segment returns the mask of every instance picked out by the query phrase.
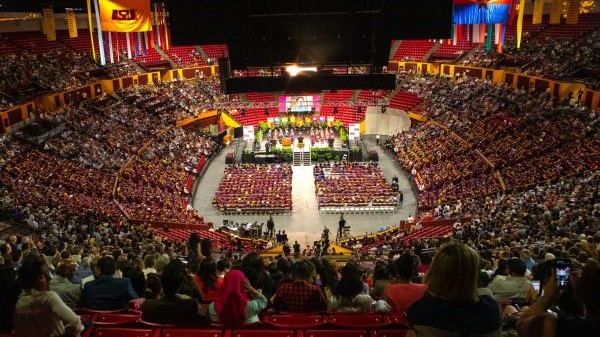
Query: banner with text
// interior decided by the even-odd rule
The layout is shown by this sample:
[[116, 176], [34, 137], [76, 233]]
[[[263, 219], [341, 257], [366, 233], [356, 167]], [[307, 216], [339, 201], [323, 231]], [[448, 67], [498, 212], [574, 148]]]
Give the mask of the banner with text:
[[55, 19], [52, 6], [46, 6], [48, 7], [44, 7], [43, 12], [44, 19], [43, 21], [43, 25], [44, 33], [47, 37], [48, 42], [49, 41], [56, 41], [56, 34]]
[[152, 31], [152, 17], [151, 13], [150, 0], [99, 0], [102, 31], [119, 32], [129, 32]]
[[74, 13], [73, 9], [66, 9], [67, 27], [68, 25], [69, 37], [72, 38], [77, 38], [78, 36], [77, 26], [75, 13]]

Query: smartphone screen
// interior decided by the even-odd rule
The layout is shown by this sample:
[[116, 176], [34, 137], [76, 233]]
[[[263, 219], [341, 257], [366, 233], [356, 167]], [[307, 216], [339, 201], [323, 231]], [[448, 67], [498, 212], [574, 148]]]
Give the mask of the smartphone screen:
[[537, 293], [539, 293], [540, 289], [540, 281], [538, 280], [534, 280], [533, 282], [532, 280], [532, 285], [536, 292]]
[[556, 279], [558, 288], [563, 289], [567, 288], [569, 281], [570, 275], [571, 263], [570, 259], [555, 259], [556, 267]]

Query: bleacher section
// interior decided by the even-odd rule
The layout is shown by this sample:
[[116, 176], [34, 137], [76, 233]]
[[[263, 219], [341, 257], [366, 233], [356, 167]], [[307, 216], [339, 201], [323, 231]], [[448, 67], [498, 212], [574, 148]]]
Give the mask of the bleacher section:
[[398, 61], [406, 60], [415, 61], [421, 61], [427, 53], [434, 45], [434, 41], [424, 40], [403, 40], [394, 55], [392, 59]]
[[268, 108], [269, 115], [265, 114], [265, 108], [249, 108], [243, 113], [239, 111], [235, 114], [233, 116], [237, 121], [243, 125], [252, 125], [257, 126], [260, 121], [265, 121], [269, 117], [275, 117], [279, 116], [278, 108]]
[[18, 32], [6, 33], [2, 35], [7, 37], [12, 43], [22, 49], [28, 50], [34, 53], [44, 53], [52, 50], [59, 49], [65, 50], [67, 49], [65, 45], [58, 41], [48, 41], [46, 36], [42, 33], [38, 31], [29, 31], [25, 32]]
[[360, 122], [364, 118], [366, 111], [366, 107], [361, 107], [362, 112], [358, 112], [359, 107], [355, 106], [351, 106], [337, 107], [337, 112], [338, 113], [334, 112], [335, 107], [331, 105], [325, 105], [321, 107], [320, 114], [322, 116], [328, 117], [329, 116], [334, 116], [336, 120], [340, 120], [342, 122], [346, 125]]
[[167, 50], [163, 49], [169, 57], [174, 62], [179, 66], [202, 66], [206, 64], [206, 63], [199, 54], [195, 46], [172, 46]]
[[217, 58], [224, 56], [228, 56], [228, 50], [226, 45], [202, 45], [201, 47], [202, 49], [209, 58]]
[[270, 102], [275, 101], [275, 97], [273, 94], [269, 93], [249, 92], [250, 93], [246, 93], [246, 98], [247, 96], [248, 101], [257, 102]]
[[[78, 32], [78, 37], [74, 38], [70, 38], [67, 30], [61, 30], [57, 31], [57, 39], [64, 44], [73, 51], [89, 53], [90, 55], [92, 52], [92, 47], [91, 47], [89, 31], [85, 29], [79, 29]], [[95, 31], [93, 35], [94, 39], [94, 44], [95, 50], [98, 55], [99, 52], [99, 47], [97, 35]]]
[[407, 92], [400, 91], [393, 96], [389, 103], [389, 107], [399, 109], [406, 111], [410, 110], [420, 103], [423, 99], [417, 95]]
[[445, 41], [440, 46], [436, 52], [434, 52], [432, 56], [438, 58], [454, 59], [464, 53], [468, 52], [474, 45], [469, 41], [462, 41], [457, 43], [457, 45], [453, 45], [452, 40], [448, 40], [451, 42]]
[[326, 104], [331, 101], [337, 102], [342, 101], [349, 101], [352, 96], [353, 92], [354, 91], [348, 90], [339, 90], [341, 91], [325, 93], [323, 96], [323, 103]]

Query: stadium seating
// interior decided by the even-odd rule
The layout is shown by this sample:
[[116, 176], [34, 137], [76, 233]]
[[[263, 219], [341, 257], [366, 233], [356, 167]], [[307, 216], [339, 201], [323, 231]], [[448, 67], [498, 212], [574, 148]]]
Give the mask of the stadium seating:
[[414, 94], [408, 92], [400, 91], [393, 96], [389, 102], [389, 107], [399, 109], [406, 111], [410, 111], [414, 107], [420, 103], [423, 99]]
[[209, 58], [217, 59], [220, 57], [224, 56], [228, 56], [228, 50], [226, 45], [202, 45], [201, 47], [202, 49]]
[[429, 40], [403, 40], [394, 55], [392, 59], [398, 61], [406, 60], [415, 61], [421, 61], [430, 49], [434, 46], [434, 42]]

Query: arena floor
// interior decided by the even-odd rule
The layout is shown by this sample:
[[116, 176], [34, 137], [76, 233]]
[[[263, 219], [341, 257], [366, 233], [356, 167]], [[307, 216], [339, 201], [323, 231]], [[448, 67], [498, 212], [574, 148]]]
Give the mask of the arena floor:
[[[284, 229], [292, 242], [296, 240], [303, 245], [310, 244], [319, 239], [325, 225], [335, 234], [339, 218], [338, 214], [321, 214], [318, 209], [312, 172], [312, 166], [294, 166], [293, 171], [292, 188], [293, 210], [291, 215], [273, 215], [276, 231]], [[352, 235], [357, 236], [377, 231], [379, 227], [398, 225], [399, 221], [404, 220], [416, 213], [416, 197], [410, 186], [409, 182], [394, 158], [380, 147], [375, 146], [374, 136], [367, 136], [367, 145], [369, 149], [377, 149], [379, 156], [379, 164], [386, 178], [390, 183], [394, 175], [398, 175], [400, 188], [404, 196], [404, 201], [400, 210], [395, 213], [379, 214], [345, 214], [344, 217], [351, 228]], [[229, 151], [225, 148], [214, 158], [199, 182], [193, 202], [193, 207], [203, 214], [205, 221], [213, 222], [216, 227], [221, 225], [224, 219], [240, 222], [244, 221], [266, 223], [268, 216], [252, 215], [222, 215], [212, 207], [212, 199], [223, 175], [225, 164], [225, 156]]]

